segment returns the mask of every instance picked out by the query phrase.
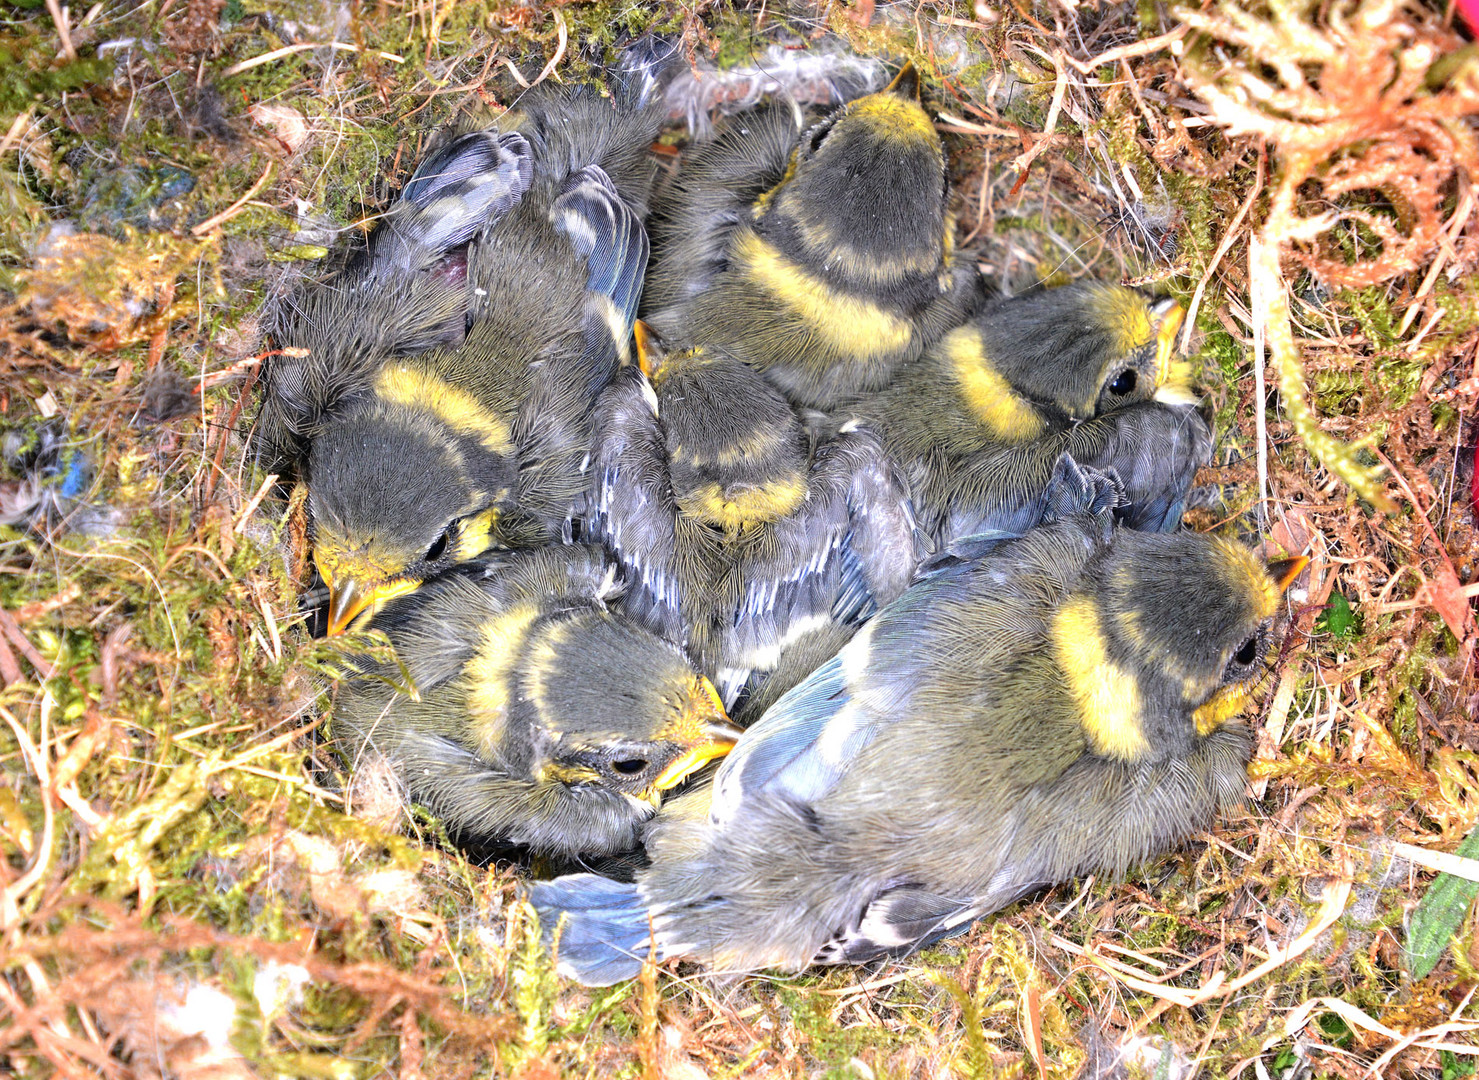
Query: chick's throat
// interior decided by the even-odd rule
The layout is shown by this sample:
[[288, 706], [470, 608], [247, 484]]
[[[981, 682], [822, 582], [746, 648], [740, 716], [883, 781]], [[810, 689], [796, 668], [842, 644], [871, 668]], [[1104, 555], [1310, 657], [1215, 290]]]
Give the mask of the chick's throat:
[[1251, 695], [1251, 689], [1246, 683], [1235, 683], [1217, 690], [1205, 703], [1193, 711], [1193, 719], [1198, 735], [1206, 737], [1229, 721], [1241, 715], [1247, 706]]
[[1088, 743], [1097, 755], [1133, 764], [1146, 758], [1151, 751], [1141, 723], [1142, 695], [1135, 677], [1110, 658], [1097, 604], [1086, 595], [1070, 597], [1054, 615], [1050, 633], [1052, 648]]
[[667, 765], [653, 781], [652, 794], [672, 789], [707, 764], [728, 754], [740, 736], [741, 730], [730, 722], [718, 691], [707, 677], [697, 676], [680, 696], [672, 723], [664, 726], [659, 735], [684, 747], [684, 752]]

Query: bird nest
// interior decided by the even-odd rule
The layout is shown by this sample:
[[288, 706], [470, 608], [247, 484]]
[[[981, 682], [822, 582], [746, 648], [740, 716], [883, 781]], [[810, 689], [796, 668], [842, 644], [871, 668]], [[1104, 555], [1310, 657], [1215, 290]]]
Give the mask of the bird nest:
[[[1469, 1075], [1475, 1072], [1479, 788], [1474, 473], [1479, 377], [1479, 225], [1475, 216], [1479, 60], [1448, 12], [1385, 0], [1248, 6], [895, 4], [625, 6], [605, 3], [297, 5], [289, 0], [196, 0], [88, 11], [15, 2], [0, 29], [8, 74], [0, 102], [0, 407], [6, 470], [0, 490], [0, 1059], [23, 1076], [892, 1076]], [[1258, 734], [1249, 801], [1209, 834], [1125, 881], [1080, 880], [1018, 903], [942, 946], [883, 966], [723, 982], [674, 965], [602, 992], [558, 980], [510, 867], [473, 862], [373, 769], [349, 779], [320, 739], [328, 688], [343, 661], [295, 615], [305, 574], [302, 508], [250, 465], [243, 444], [262, 352], [254, 312], [347, 230], [365, 229], [408, 174], [429, 131], [468, 107], [494, 112], [536, 80], [579, 80], [645, 33], [680, 43], [696, 74], [690, 121], [782, 86], [821, 101], [856, 57], [916, 62], [953, 161], [960, 240], [1003, 289], [1090, 276], [1151, 284], [1188, 305], [1187, 336], [1217, 421], [1216, 499], [1192, 523], [1313, 559], [1308, 589], [1249, 720]]]

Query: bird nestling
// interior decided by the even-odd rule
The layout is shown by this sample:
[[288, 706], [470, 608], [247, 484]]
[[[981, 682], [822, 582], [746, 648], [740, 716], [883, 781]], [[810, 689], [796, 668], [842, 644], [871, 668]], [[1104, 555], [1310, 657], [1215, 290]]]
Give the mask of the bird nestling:
[[794, 107], [779, 103], [728, 118], [712, 141], [691, 148], [674, 182], [653, 207], [654, 262], [643, 304], [644, 319], [669, 342], [720, 347], [759, 370], [799, 406], [830, 409], [860, 393], [883, 388], [895, 371], [971, 313], [982, 297], [975, 266], [955, 252], [947, 170], [942, 144], [918, 98], [918, 77], [908, 66], [886, 90], [853, 100], [807, 127]]
[[708, 345], [668, 352], [638, 323], [639, 368], [622, 371], [596, 410], [589, 533], [611, 551], [631, 584], [624, 609], [684, 646], [715, 681], [728, 708], [755, 708], [750, 700], [764, 685], [766, 702], [837, 650], [862, 620], [904, 590], [920, 555], [907, 496], [874, 435], [863, 427], [808, 431], [779, 391], [721, 347]]
[[695, 670], [679, 648], [611, 609], [619, 594], [614, 567], [594, 546], [556, 545], [533, 551], [508, 553], [485, 565], [448, 574], [385, 606], [372, 624], [389, 635], [396, 661], [360, 661], [360, 673], [341, 685], [333, 714], [332, 737], [351, 765], [371, 751], [384, 756], [413, 799], [433, 810], [460, 840], [486, 847], [520, 847], [542, 856], [618, 855], [637, 847], [641, 827], [658, 808], [664, 794], [732, 746], [740, 730], [729, 723], [712, 684]]
[[629, 885], [586, 874], [535, 885], [530, 895], [548, 932], [558, 933], [561, 971], [592, 986], [634, 976], [648, 957], [693, 956], [720, 973], [862, 961], [914, 951], [1037, 889], [1084, 874], [1119, 874], [1185, 840], [1243, 796], [1252, 735], [1232, 720], [1266, 666], [1282, 591], [1307, 562], [1303, 558], [1268, 564], [1235, 541], [1195, 534], [1159, 534], [1112, 528], [1113, 485], [1088, 472], [1078, 508], [1019, 537], [1000, 540], [974, 557], [944, 562], [883, 610], [832, 659], [782, 698], [742, 736], [711, 782], [672, 801], [646, 831], [650, 865]]
[[462, 136], [423, 163], [365, 252], [343, 274], [303, 288], [283, 305], [271, 334], [283, 351], [267, 367], [256, 445], [272, 468], [306, 480], [316, 565], [330, 590], [329, 633], [337, 633], [438, 573], [494, 547], [528, 546], [562, 538], [585, 481], [580, 468], [590, 442], [590, 408], [625, 356], [647, 258], [647, 242], [641, 219], [654, 168], [646, 153], [661, 117], [655, 108], [603, 99], [590, 90], [540, 90], [501, 118], [497, 129]]
[[873, 425], [908, 479], [921, 525], [935, 543], [945, 546], [964, 535], [998, 530], [1019, 531], [1040, 514], [1039, 502], [1059, 456], [1066, 452], [1082, 465], [1116, 473], [1124, 487], [1124, 503], [1116, 513], [1129, 526], [1154, 531], [1175, 530], [1196, 470], [1210, 457], [1211, 433], [1197, 411], [1188, 365], [1177, 353], [1174, 340], [1184, 312], [1173, 300], [1152, 301], [1139, 291], [1108, 283], [1084, 282], [997, 302], [951, 332], [883, 390], [843, 411]]

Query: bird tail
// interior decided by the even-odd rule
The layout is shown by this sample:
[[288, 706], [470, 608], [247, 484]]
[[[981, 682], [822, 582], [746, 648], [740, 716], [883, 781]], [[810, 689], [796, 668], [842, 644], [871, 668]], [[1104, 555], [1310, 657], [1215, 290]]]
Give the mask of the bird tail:
[[528, 898], [538, 913], [547, 943], [557, 950], [559, 972], [587, 986], [607, 986], [638, 975], [645, 959], [662, 960], [662, 955], [652, 947], [648, 913], [635, 884], [618, 882], [584, 872], [532, 885]]

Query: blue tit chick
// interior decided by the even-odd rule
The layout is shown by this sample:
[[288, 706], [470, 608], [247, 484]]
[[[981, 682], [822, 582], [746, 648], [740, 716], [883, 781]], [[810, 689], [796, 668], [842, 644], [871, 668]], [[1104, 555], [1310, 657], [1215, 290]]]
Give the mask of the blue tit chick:
[[641, 368], [622, 371], [596, 408], [589, 532], [614, 554], [630, 584], [624, 609], [684, 646], [719, 687], [727, 708], [739, 707], [764, 687], [767, 701], [837, 650], [859, 623], [904, 590], [920, 556], [906, 492], [873, 434], [860, 426], [810, 433], [779, 391], [722, 347], [708, 346], [665, 352], [639, 322], [637, 336]]
[[1175, 338], [1184, 312], [1173, 300], [1152, 301], [1139, 291], [1108, 283], [1085, 282], [998, 302], [949, 334], [885, 390], [858, 403], [848, 411], [874, 425], [909, 481], [921, 524], [934, 542], [946, 546], [962, 535], [999, 530], [1018, 531], [1038, 515], [1038, 502], [1059, 456], [1066, 452], [1084, 466], [1116, 472], [1125, 489], [1119, 519], [1134, 528], [1165, 532], [1176, 528], [1196, 470], [1210, 458], [1211, 432], [1196, 410], [1189, 365], [1176, 353]]
[[643, 303], [644, 319], [668, 340], [723, 348], [763, 373], [797, 405], [826, 409], [885, 385], [895, 371], [972, 313], [983, 291], [972, 262], [955, 252], [946, 156], [932, 122], [917, 100], [918, 82], [910, 67], [884, 91], [853, 100], [805, 129], [796, 110], [781, 103], [730, 118], [713, 140], [690, 150], [671, 188], [656, 201], [652, 225], [654, 261]]
[[631, 885], [578, 874], [535, 886], [531, 897], [548, 932], [558, 930], [560, 970], [585, 984], [602, 985], [633, 976], [647, 957], [693, 957], [719, 973], [859, 962], [915, 951], [1036, 890], [1086, 873], [1119, 875], [1209, 826], [1216, 810], [1242, 798], [1252, 738], [1245, 726], [1232, 722], [1265, 668], [1282, 591], [1306, 560], [1269, 564], [1235, 541], [1195, 534], [1157, 534], [1112, 528], [1107, 504], [1092, 505], [925, 576], [746, 732], [707, 788], [673, 800], [646, 831], [650, 864]]
[[545, 856], [606, 856], [630, 851], [666, 792], [732, 746], [739, 730], [729, 723], [712, 684], [695, 670], [680, 649], [612, 610], [615, 568], [596, 547], [557, 545], [502, 555], [480, 573], [453, 572], [387, 604], [374, 621], [394, 645], [395, 661], [362, 661], [360, 673], [340, 686], [331, 728], [340, 753], [353, 766], [370, 753], [384, 756], [412, 799], [430, 808], [459, 840], [486, 848], [520, 847]]
[[[590, 408], [626, 355], [649, 248], [641, 221], [654, 168], [646, 152], [661, 117], [653, 107], [614, 102], [585, 90], [535, 92], [500, 121], [509, 129], [463, 136], [420, 169], [362, 261], [372, 268], [348, 284], [333, 279], [304, 288], [286, 304], [273, 333], [283, 350], [267, 369], [258, 439], [271, 468], [306, 480], [315, 563], [330, 591], [328, 630], [337, 634], [432, 576], [495, 547], [531, 546], [567, 536], [575, 501], [587, 486], [580, 466], [590, 443]], [[448, 310], [457, 316], [460, 338], [426, 350], [425, 327], [445, 327]], [[463, 256], [438, 264], [413, 254], [458, 243], [471, 231]], [[476, 183], [485, 166], [509, 181]]]

